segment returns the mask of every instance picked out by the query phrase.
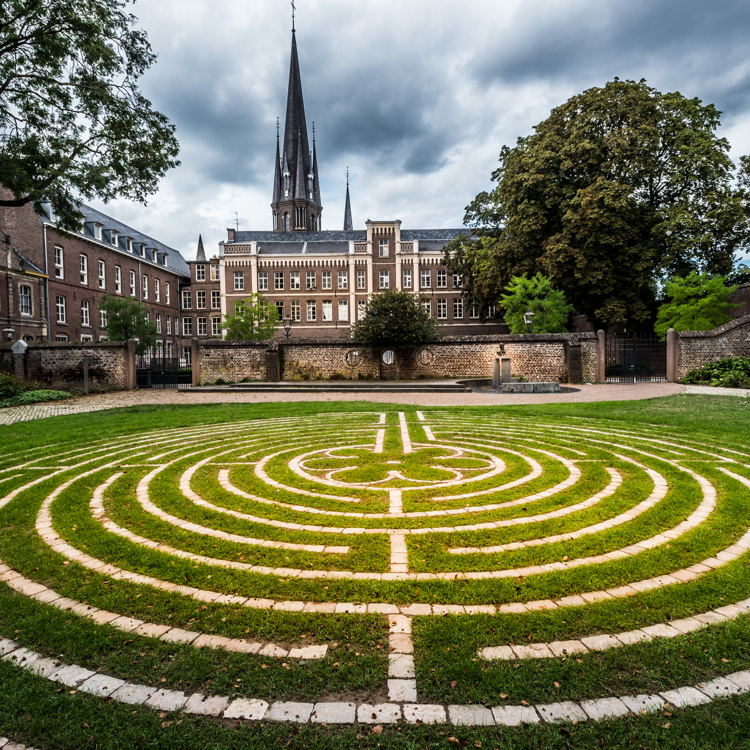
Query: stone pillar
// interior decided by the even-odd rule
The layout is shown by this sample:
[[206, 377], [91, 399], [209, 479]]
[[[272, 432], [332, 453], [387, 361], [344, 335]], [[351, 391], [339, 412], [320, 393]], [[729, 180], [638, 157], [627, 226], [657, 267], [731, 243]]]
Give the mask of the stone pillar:
[[14, 373], [17, 380], [24, 381], [27, 379], [27, 353], [28, 345], [25, 341], [18, 339], [11, 348], [13, 354], [14, 366]]
[[501, 368], [501, 381], [503, 384], [510, 383], [512, 379], [511, 368], [511, 358], [508, 356], [504, 356], [500, 358]]
[[596, 379], [598, 383], [604, 383], [606, 378], [606, 371], [605, 367], [606, 363], [606, 332], [600, 329], [597, 333], [596, 358]]
[[492, 387], [496, 389], [500, 387], [501, 380], [500, 363], [500, 356], [495, 356], [493, 360]]
[[670, 328], [667, 332], [667, 372], [666, 374], [667, 382], [678, 382], [679, 346], [679, 334], [674, 328]]
[[126, 390], [133, 390], [137, 388], [136, 367], [136, 341], [131, 339], [125, 343], [125, 350], [124, 354], [125, 358], [125, 386]]
[[281, 378], [280, 367], [280, 360], [279, 345], [278, 341], [272, 341], [267, 348], [265, 353], [266, 365], [266, 373], [265, 380], [271, 382], [279, 382]]
[[576, 336], [570, 335], [567, 340], [565, 349], [568, 379], [570, 384], [583, 382], [582, 350], [580, 342]]
[[199, 341], [196, 337], [191, 340], [191, 356], [192, 378], [192, 386], [196, 387], [200, 385], [200, 380], [201, 376], [200, 369], [200, 354]]

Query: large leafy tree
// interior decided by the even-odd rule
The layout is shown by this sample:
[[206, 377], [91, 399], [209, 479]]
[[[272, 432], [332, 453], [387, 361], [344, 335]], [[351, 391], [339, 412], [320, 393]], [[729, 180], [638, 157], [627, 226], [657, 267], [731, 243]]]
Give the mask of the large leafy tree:
[[120, 196], [142, 203], [156, 188], [159, 179], [169, 168], [177, 166], [178, 144], [174, 135], [174, 127], [162, 113], [155, 111], [136, 85], [140, 77], [156, 60], [144, 32], [135, 28], [136, 18], [125, 12], [126, 0], [4, 0], [0, 4], [0, 184], [13, 194], [0, 201], [0, 206], [20, 206], [26, 203], [51, 202], [60, 225], [71, 230], [79, 225], [76, 197], [110, 199]]
[[99, 304], [99, 309], [105, 314], [107, 322], [107, 334], [109, 339], [115, 341], [126, 341], [132, 339], [138, 340], [137, 350], [140, 355], [156, 343], [158, 335], [156, 325], [149, 320], [148, 309], [135, 299], [119, 297], [103, 294]]
[[573, 307], [566, 302], [563, 293], [552, 288], [550, 280], [539, 273], [530, 278], [526, 276], [514, 277], [506, 289], [506, 293], [500, 298], [504, 311], [504, 319], [512, 334], [526, 333], [527, 328], [523, 318], [528, 309], [534, 313], [531, 333], [558, 333], [567, 331], [567, 322]]
[[387, 290], [375, 295], [369, 300], [364, 317], [353, 325], [353, 338], [365, 345], [373, 347], [392, 347], [396, 349], [418, 346], [428, 343], [434, 339], [437, 333], [437, 323], [422, 306], [419, 296], [405, 291]]
[[230, 316], [224, 315], [224, 325], [227, 331], [226, 338], [232, 340], [261, 340], [273, 338], [279, 318], [278, 312], [275, 306], [267, 302], [260, 293], [255, 293], [235, 303], [234, 314]]
[[543, 271], [579, 312], [586, 314], [595, 325], [643, 322], [649, 318], [659, 283], [694, 271], [724, 275], [732, 269], [734, 255], [750, 240], [748, 201], [750, 163], [744, 157], [738, 171], [728, 155], [729, 143], [715, 134], [721, 118], [715, 107], [676, 93], [662, 94], [644, 83], [616, 79], [601, 88], [593, 88], [568, 100], [535, 128], [535, 133], [500, 151], [500, 166], [492, 175], [496, 188], [479, 194], [467, 208], [465, 221], [472, 231], [446, 247], [446, 262], [452, 272], [464, 274], [469, 302], [494, 304], [512, 277]]
[[727, 313], [728, 308], [737, 307], [728, 301], [731, 294], [736, 290], [738, 286], [728, 286], [724, 277], [692, 272], [684, 277], [678, 277], [667, 283], [666, 292], [669, 298], [659, 309], [654, 331], [664, 339], [669, 328], [673, 328], [678, 331], [695, 330], [709, 330], [732, 320]]

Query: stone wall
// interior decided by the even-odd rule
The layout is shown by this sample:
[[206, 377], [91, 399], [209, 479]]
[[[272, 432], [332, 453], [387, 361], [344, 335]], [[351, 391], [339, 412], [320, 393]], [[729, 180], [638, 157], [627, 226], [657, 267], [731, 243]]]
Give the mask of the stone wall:
[[750, 315], [746, 315], [710, 331], [684, 331], [679, 333], [678, 378], [682, 378], [690, 371], [708, 363], [735, 356], [750, 356]]
[[121, 390], [127, 388], [127, 368], [128, 346], [123, 342], [82, 343], [78, 342], [31, 342], [24, 355], [19, 356], [24, 360], [20, 370], [26, 379], [42, 383], [50, 388], [65, 390], [72, 388], [82, 388], [84, 384], [84, 357], [88, 362], [89, 385], [112, 390]]
[[236, 383], [245, 380], [265, 380], [267, 375], [266, 367], [267, 350], [270, 344], [266, 341], [247, 342], [211, 340], [199, 342], [200, 366], [200, 385], [211, 384], [221, 380], [231, 383]]

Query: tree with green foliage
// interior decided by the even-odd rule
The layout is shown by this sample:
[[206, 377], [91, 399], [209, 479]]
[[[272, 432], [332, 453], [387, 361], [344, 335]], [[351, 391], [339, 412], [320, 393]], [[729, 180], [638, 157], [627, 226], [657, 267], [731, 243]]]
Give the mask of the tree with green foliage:
[[512, 278], [506, 289], [506, 293], [501, 298], [501, 303], [504, 309], [504, 319], [513, 334], [527, 333], [527, 327], [524, 321], [524, 314], [530, 309], [534, 314], [531, 333], [558, 333], [567, 331], [567, 322], [573, 307], [566, 302], [563, 293], [552, 288], [550, 279], [538, 273], [530, 278], [525, 275]]
[[685, 277], [677, 277], [666, 284], [666, 293], [669, 298], [659, 309], [654, 330], [663, 339], [670, 327], [678, 331], [697, 330], [710, 330], [731, 320], [726, 308], [737, 307], [728, 302], [729, 296], [736, 290], [738, 286], [727, 286], [725, 277], [692, 272]]
[[747, 247], [750, 240], [750, 159], [743, 157], [738, 170], [728, 156], [729, 143], [716, 135], [721, 116], [714, 106], [674, 93], [662, 94], [644, 82], [614, 80], [601, 88], [591, 88], [557, 108], [528, 136], [501, 150], [499, 167], [493, 174], [494, 190], [480, 193], [467, 208], [465, 223], [472, 229], [468, 236], [457, 238], [445, 248], [445, 262], [451, 272], [463, 275], [469, 304], [494, 305], [512, 277], [543, 272], [580, 313], [586, 314], [595, 326], [645, 322], [650, 316], [660, 282], [695, 271], [712, 274], [728, 274], [736, 253]]
[[158, 181], [168, 169], [177, 166], [178, 145], [173, 126], [141, 93], [136, 82], [156, 60], [144, 32], [135, 28], [136, 18], [124, 10], [129, 0], [4, 0], [0, 5], [0, 183], [13, 195], [0, 200], [0, 208], [50, 202], [60, 227], [76, 230], [80, 225], [77, 198], [99, 198], [105, 201], [118, 197], [141, 202], [156, 190]]
[[277, 307], [265, 301], [264, 297], [259, 293], [254, 293], [249, 296], [235, 303], [234, 315], [224, 315], [224, 326], [227, 330], [226, 338], [230, 340], [263, 340], [273, 338], [279, 318]]
[[396, 349], [419, 346], [431, 342], [437, 335], [437, 323], [422, 306], [419, 295], [397, 290], [387, 290], [374, 295], [368, 302], [364, 318], [356, 322], [353, 327], [353, 338], [369, 347], [392, 347]]
[[142, 354], [155, 344], [158, 336], [156, 325], [149, 320], [149, 314], [147, 308], [134, 298], [129, 297], [125, 298], [103, 294], [98, 307], [105, 314], [107, 323], [106, 327], [109, 340], [118, 341], [138, 340], [137, 353]]

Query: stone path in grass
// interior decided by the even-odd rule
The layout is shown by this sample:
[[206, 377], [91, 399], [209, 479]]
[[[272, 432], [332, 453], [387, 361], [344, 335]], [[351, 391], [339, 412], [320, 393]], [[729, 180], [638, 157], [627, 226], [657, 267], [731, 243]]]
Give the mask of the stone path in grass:
[[0, 425], [6, 425], [51, 417], [99, 411], [112, 408], [111, 404], [106, 403], [64, 403], [54, 402], [41, 404], [12, 407], [0, 409]]
[[[750, 453], [646, 425], [635, 428], [580, 419], [559, 422], [519, 417], [474, 418], [457, 411], [334, 414], [232, 422], [211, 427], [156, 431], [84, 445], [11, 453], [0, 469], [0, 511], [48, 483], [33, 522], [38, 540], [57, 556], [67, 575], [104, 576], [116, 585], [145, 587], [200, 602], [273, 612], [380, 615], [388, 632], [387, 702], [275, 702], [194, 695], [131, 683], [31, 652], [14, 641], [0, 641], [3, 657], [48, 678], [93, 694], [158, 709], [253, 720], [342, 723], [449, 722], [460, 726], [598, 719], [671, 706], [694, 705], [750, 689], [747, 672], [659, 694], [531, 706], [477, 705], [437, 705], [424, 701], [419, 691], [412, 628], [415, 618], [501, 616], [584, 607], [689, 585], [741, 560], [750, 551], [750, 528], [738, 524], [717, 537], [713, 530], [725, 504], [716, 476], [744, 492], [750, 489]], [[0, 560], [0, 579], [20, 594], [120, 631], [205, 648], [296, 659], [326, 658], [326, 643], [299, 647], [185, 629], [72, 599], [34, 579], [34, 571]], [[639, 628], [566, 640], [485, 645], [476, 656], [482, 660], [552, 659], [678, 637], [749, 613], [750, 598], [665, 623], [644, 620]], [[550, 585], [547, 598], [491, 601], [479, 582], [566, 576], [581, 568], [594, 569], [593, 581], [610, 575], [608, 586]], [[301, 600], [252, 593], [253, 575], [269, 582], [296, 580], [311, 594]], [[198, 571], [195, 584], [169, 578], [167, 565], [143, 565], [144, 552], [164, 560], [189, 561]], [[419, 585], [449, 586], [458, 581], [469, 604], [457, 604], [447, 588], [437, 588], [446, 598], [419, 599]], [[76, 502], [92, 522], [85, 534], [62, 522], [60, 513]], [[408, 583], [417, 596], [410, 602], [388, 596], [390, 589]], [[104, 540], [116, 540], [130, 552], [114, 561]], [[618, 540], [619, 528], [632, 529], [626, 544]], [[701, 548], [702, 536], [721, 541]], [[79, 499], [82, 481], [92, 484]], [[591, 552], [574, 552], [585, 541]], [[649, 562], [657, 551], [665, 562]]]

